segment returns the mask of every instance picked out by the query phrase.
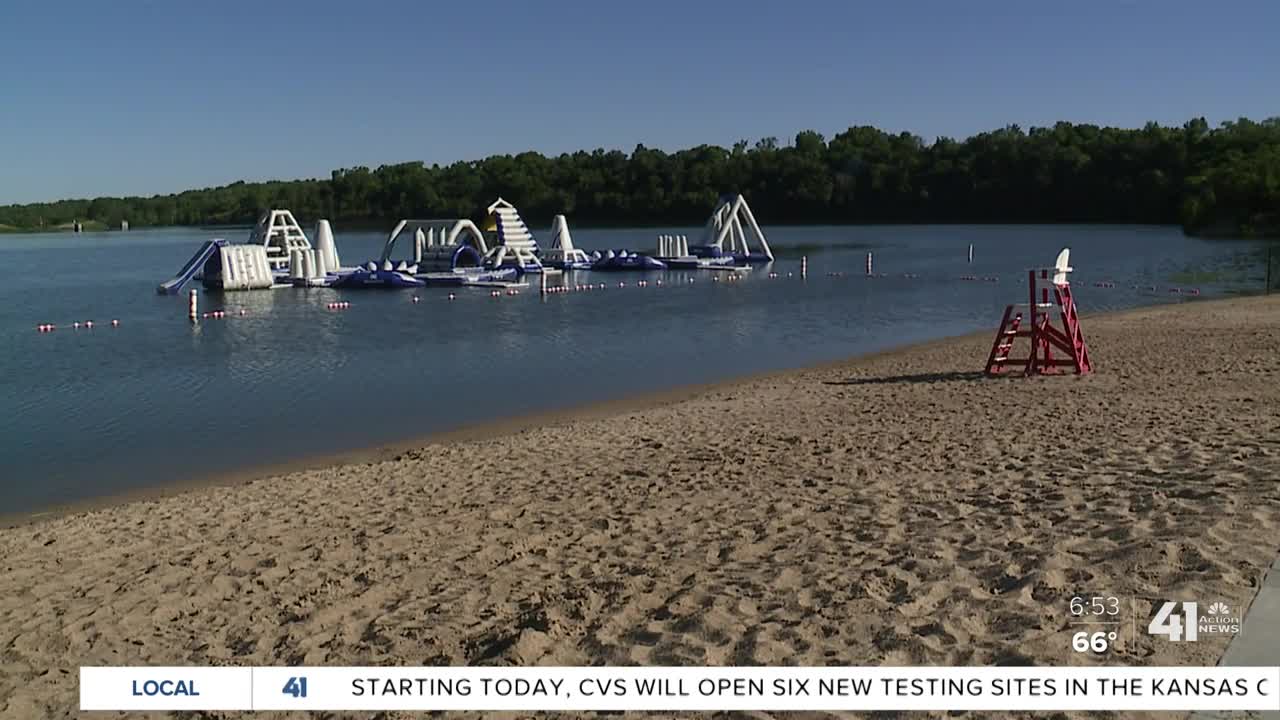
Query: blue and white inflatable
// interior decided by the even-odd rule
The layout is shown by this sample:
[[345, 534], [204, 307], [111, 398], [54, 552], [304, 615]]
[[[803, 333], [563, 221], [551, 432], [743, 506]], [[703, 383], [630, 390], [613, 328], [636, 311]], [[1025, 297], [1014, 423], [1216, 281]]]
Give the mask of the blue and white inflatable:
[[663, 270], [667, 267], [663, 262], [649, 256], [623, 250], [616, 251], [608, 250], [591, 264], [592, 271], [614, 272], [621, 271], [650, 271]]
[[390, 261], [384, 261], [380, 267], [374, 260], [350, 272], [339, 275], [330, 283], [330, 287], [342, 289], [377, 289], [419, 287], [425, 285], [425, 282], [415, 277], [417, 266], [409, 266], [403, 261], [393, 267]]

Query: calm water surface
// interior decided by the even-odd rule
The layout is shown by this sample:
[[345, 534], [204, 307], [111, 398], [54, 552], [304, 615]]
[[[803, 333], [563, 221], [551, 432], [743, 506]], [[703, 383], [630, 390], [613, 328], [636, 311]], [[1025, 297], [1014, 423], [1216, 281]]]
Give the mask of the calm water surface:
[[[925, 339], [994, 327], [1005, 304], [1022, 299], [1024, 268], [1049, 264], [1062, 246], [1071, 246], [1077, 300], [1084, 312], [1186, 300], [1167, 291], [1170, 286], [1198, 287], [1205, 298], [1260, 287], [1262, 270], [1256, 243], [1190, 240], [1174, 228], [1087, 226], [766, 227], [779, 261], [737, 282], [712, 282], [711, 273], [667, 273], [665, 287], [635, 288], [638, 275], [580, 273], [577, 282], [607, 282], [610, 289], [540, 298], [535, 285], [518, 296], [492, 299], [487, 290], [459, 290], [451, 303], [445, 289], [383, 291], [283, 290], [201, 295], [202, 310], [228, 309], [227, 319], [187, 322], [184, 297], [158, 297], [153, 289], [186, 262], [202, 240], [217, 234], [239, 242], [248, 231], [161, 230], [75, 235], [0, 235], [0, 515], [258, 465], [365, 447], [488, 419], [834, 359]], [[654, 230], [574, 231], [575, 241], [583, 248], [650, 248]], [[377, 256], [384, 239], [380, 233], [344, 233], [337, 227], [339, 251], [347, 265]], [[861, 278], [866, 251], [872, 250], [881, 279]], [[340, 297], [353, 303], [345, 312], [329, 312], [324, 305]], [[809, 279], [799, 281], [800, 255], [808, 255]], [[999, 277], [999, 282], [960, 281], [968, 274]], [[1093, 357], [1105, 373], [1106, 348], [1093, 348]], [[54, 334], [36, 333], [35, 326], [47, 322], [59, 324]], [[94, 330], [72, 330], [71, 322], [91, 319]], [[672, 229], [697, 241], [698, 228]], [[965, 261], [968, 243], [976, 245], [973, 266]], [[1115, 282], [1115, 289], [1094, 288], [1097, 281]]]

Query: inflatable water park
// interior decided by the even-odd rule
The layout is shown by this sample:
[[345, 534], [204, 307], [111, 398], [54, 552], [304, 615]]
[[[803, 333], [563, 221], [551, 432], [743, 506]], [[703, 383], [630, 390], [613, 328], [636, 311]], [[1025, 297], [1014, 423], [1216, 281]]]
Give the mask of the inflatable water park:
[[546, 275], [569, 272], [653, 272], [671, 269], [748, 271], [753, 265], [772, 262], [774, 257], [764, 234], [742, 195], [722, 196], [706, 223], [701, 244], [691, 246], [686, 235], [659, 234], [652, 250], [615, 249], [588, 251], [575, 247], [565, 215], [556, 215], [551, 225], [549, 247], [543, 248], [513, 205], [500, 198], [485, 209], [484, 229], [467, 219], [401, 219], [390, 232], [379, 257], [354, 265], [343, 265], [329, 220], [319, 219], [313, 234], [314, 244], [288, 209], [270, 209], [259, 218], [245, 243], [231, 243], [221, 237], [205, 241], [179, 272], [156, 287], [159, 294], [177, 294], [195, 280], [211, 291], [240, 291], [287, 288], [389, 289], [431, 286], [515, 287], [529, 274]]

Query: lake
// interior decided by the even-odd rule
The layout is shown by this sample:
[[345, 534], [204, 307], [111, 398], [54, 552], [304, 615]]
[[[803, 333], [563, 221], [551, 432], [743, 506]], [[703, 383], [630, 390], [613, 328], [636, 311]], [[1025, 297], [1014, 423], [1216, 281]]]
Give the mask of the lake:
[[[764, 228], [779, 260], [735, 282], [712, 281], [712, 273], [648, 274], [649, 287], [636, 287], [640, 275], [579, 273], [566, 282], [607, 283], [608, 289], [539, 296], [536, 281], [518, 295], [492, 298], [488, 290], [429, 288], [389, 291], [280, 290], [201, 295], [201, 310], [227, 309], [227, 318], [188, 322], [185, 296], [156, 296], [155, 286], [175, 273], [209, 236], [241, 241], [249, 231], [213, 232], [181, 228], [90, 234], [0, 235], [0, 469], [0, 516], [193, 478], [378, 445], [473, 423], [768, 370], [802, 366], [909, 343], [995, 327], [1005, 304], [1025, 299], [1025, 268], [1051, 264], [1060, 247], [1072, 248], [1073, 288], [1083, 313], [1191, 299], [1169, 287], [1198, 288], [1201, 298], [1260, 289], [1264, 270], [1258, 243], [1195, 240], [1168, 226], [861, 226]], [[651, 249], [657, 230], [574, 230], [574, 239], [584, 249]], [[347, 233], [334, 228], [344, 264], [376, 258], [385, 237], [379, 233]], [[862, 277], [868, 250], [883, 278]], [[1100, 372], [1106, 372], [1107, 350], [1090, 348]], [[663, 229], [697, 241], [701, 228]], [[335, 313], [325, 306], [339, 297], [352, 307]], [[72, 330], [72, 321], [94, 320], [94, 329]], [[808, 279], [799, 279], [800, 256], [808, 256]], [[998, 282], [960, 280], [965, 275], [1000, 278]], [[55, 333], [36, 332], [40, 323], [57, 323]], [[972, 266], [965, 261], [969, 243], [976, 248]]]

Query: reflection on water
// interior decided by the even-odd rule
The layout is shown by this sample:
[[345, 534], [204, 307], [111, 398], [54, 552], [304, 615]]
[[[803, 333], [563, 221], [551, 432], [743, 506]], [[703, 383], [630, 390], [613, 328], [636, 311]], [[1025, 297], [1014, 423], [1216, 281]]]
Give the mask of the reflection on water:
[[[201, 295], [201, 310], [226, 309], [227, 318], [187, 322], [184, 297], [157, 297], [153, 287], [180, 267], [208, 234], [190, 229], [73, 235], [0, 236], [0, 407], [1, 513], [254, 465], [367, 446], [497, 417], [827, 360], [940, 336], [993, 327], [1005, 303], [1023, 299], [1025, 268], [1049, 263], [1062, 246], [1071, 246], [1078, 302], [1086, 312], [1185, 299], [1167, 288], [1194, 282], [1204, 297], [1260, 286], [1263, 270], [1256, 244], [1197, 241], [1162, 227], [909, 227], [766, 228], [779, 261], [735, 281], [708, 273], [675, 272], [650, 276], [649, 287], [637, 287], [635, 274], [569, 274], [564, 283], [606, 283], [607, 288], [540, 298], [535, 285], [516, 297], [491, 298], [487, 291], [428, 289], [363, 293], [313, 289]], [[657, 230], [573, 231], [577, 244], [586, 249], [651, 248]], [[339, 251], [349, 264], [379, 255], [383, 235], [338, 233]], [[866, 250], [885, 277], [861, 278]], [[73, 330], [64, 326], [88, 318], [98, 322], [93, 330]], [[352, 302], [348, 310], [329, 311], [325, 304], [339, 298]], [[961, 275], [999, 276], [999, 282], [961, 281]], [[667, 228], [663, 232], [699, 237], [698, 228]], [[51, 335], [34, 332], [43, 321], [61, 325]], [[809, 278], [798, 278], [801, 256], [809, 259]], [[964, 262], [969, 243], [975, 244], [975, 263]]]

